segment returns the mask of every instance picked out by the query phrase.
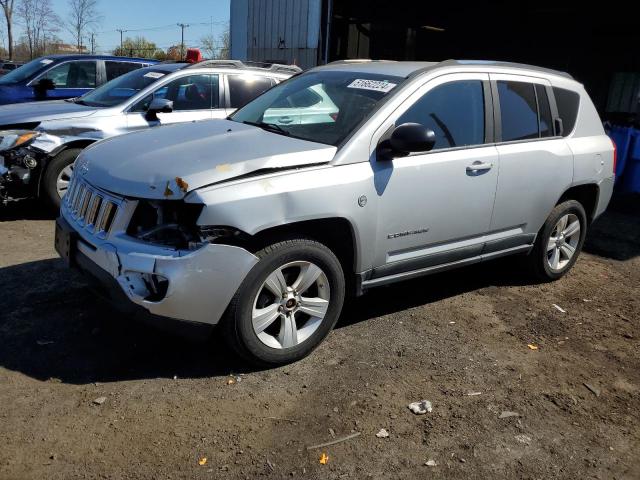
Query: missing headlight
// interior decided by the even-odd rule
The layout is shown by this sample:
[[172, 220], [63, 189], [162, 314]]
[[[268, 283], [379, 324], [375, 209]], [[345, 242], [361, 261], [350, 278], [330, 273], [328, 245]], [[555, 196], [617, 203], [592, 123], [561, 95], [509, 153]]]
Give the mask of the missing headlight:
[[177, 249], [187, 249], [195, 242], [200, 242], [199, 231], [196, 222], [203, 208], [202, 204], [191, 204], [180, 201], [162, 201], [140, 200], [138, 204], [127, 229], [129, 235], [140, 240]]

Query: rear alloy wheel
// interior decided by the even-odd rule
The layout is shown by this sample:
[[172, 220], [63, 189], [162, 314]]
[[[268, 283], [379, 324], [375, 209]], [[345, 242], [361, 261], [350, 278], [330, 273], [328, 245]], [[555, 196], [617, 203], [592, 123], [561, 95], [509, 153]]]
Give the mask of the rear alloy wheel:
[[292, 362], [309, 354], [326, 336], [335, 324], [340, 313], [344, 298], [344, 278], [339, 261], [327, 247], [313, 240], [297, 239], [273, 244], [256, 254], [260, 260], [247, 276], [230, 305], [223, 326], [227, 338], [238, 353], [253, 363], [264, 365], [277, 365]]
[[558, 272], [568, 265], [576, 253], [576, 248], [580, 242], [581, 234], [581, 228], [579, 219], [575, 214], [569, 213], [561, 217], [557, 222], [552, 231], [547, 243], [547, 260], [551, 270]]
[[574, 264], [582, 248], [586, 234], [587, 226], [587, 218], [583, 206], [575, 200], [568, 200], [556, 206], [549, 216], [539, 233], [534, 248], [528, 258], [533, 271], [539, 279], [548, 281], [558, 279], [567, 273]]

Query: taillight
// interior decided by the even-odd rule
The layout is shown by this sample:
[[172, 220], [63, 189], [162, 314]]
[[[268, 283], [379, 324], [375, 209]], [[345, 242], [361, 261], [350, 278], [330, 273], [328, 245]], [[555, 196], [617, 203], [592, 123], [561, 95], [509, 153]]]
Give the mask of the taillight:
[[612, 138], [611, 141], [613, 148], [613, 172], [614, 176], [616, 174], [617, 156], [617, 147], [615, 142]]
[[329, 114], [330, 117], [334, 122], [338, 120], [337, 119], [339, 114], [339, 112], [334, 112]]

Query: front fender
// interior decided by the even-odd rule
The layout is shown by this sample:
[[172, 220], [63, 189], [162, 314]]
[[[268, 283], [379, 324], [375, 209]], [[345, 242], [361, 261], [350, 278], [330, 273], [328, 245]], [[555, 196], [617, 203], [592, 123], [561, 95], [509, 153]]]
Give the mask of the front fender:
[[[360, 272], [369, 269], [373, 261], [373, 246], [376, 237], [378, 196], [375, 190], [373, 173], [369, 162], [337, 166], [313, 167], [229, 182], [193, 191], [184, 200], [190, 203], [201, 203], [205, 205], [197, 223], [201, 225], [222, 225], [234, 227], [250, 235], [254, 235], [273, 227], [304, 221], [339, 217], [345, 219], [351, 224], [356, 248], [355, 269]], [[367, 202], [359, 201], [360, 197], [367, 197]]]

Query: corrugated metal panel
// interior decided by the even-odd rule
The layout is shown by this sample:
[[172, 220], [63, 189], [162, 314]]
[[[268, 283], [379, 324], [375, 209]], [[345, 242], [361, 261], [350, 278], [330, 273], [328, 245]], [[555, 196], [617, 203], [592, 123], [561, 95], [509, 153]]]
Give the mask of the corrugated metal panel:
[[610, 86], [606, 112], [633, 113], [640, 111], [639, 100], [640, 102], [640, 73], [615, 73]]
[[[232, 56], [236, 58], [258, 61], [277, 61], [297, 64], [303, 68], [308, 68], [317, 65], [318, 47], [321, 17], [321, 0], [232, 0], [231, 16]], [[240, 2], [245, 5], [235, 5]], [[244, 47], [244, 52], [239, 51]]]
[[247, 42], [248, 36], [249, 2], [248, 0], [233, 0], [230, 5], [230, 31], [231, 53], [232, 58], [240, 60], [246, 60], [248, 44]]

